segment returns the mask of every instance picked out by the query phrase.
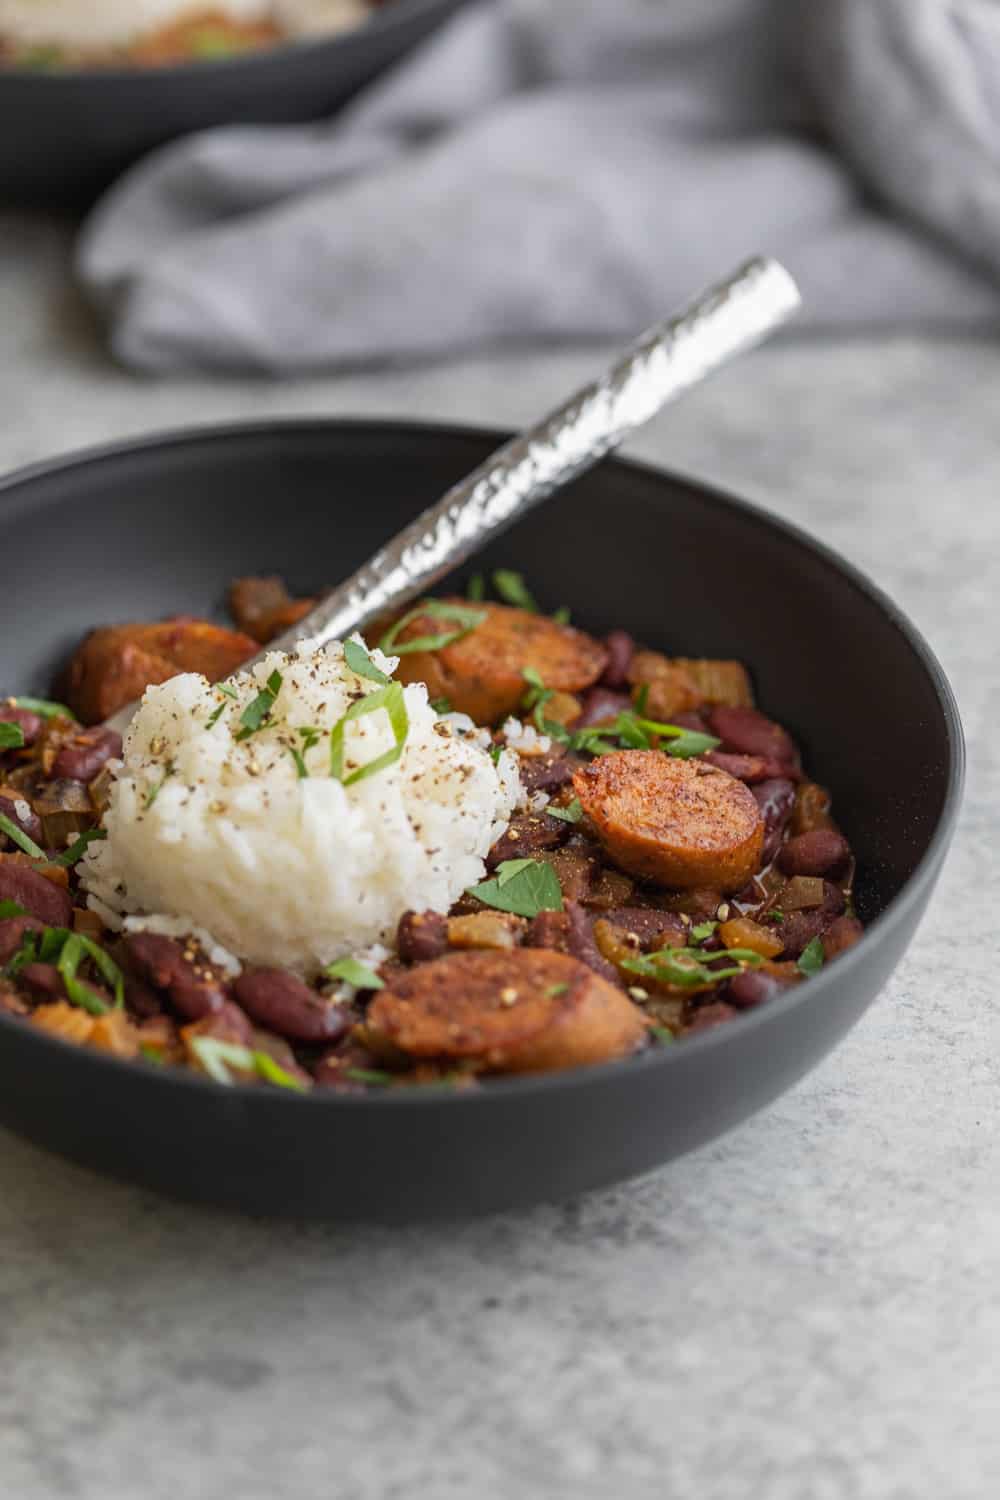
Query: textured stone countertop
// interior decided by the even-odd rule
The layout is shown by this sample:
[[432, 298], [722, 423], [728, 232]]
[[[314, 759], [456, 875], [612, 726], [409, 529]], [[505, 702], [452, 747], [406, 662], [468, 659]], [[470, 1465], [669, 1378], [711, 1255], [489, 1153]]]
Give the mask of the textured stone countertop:
[[[789, 1094], [729, 1137], [639, 1182], [568, 1204], [462, 1226], [385, 1230], [250, 1222], [189, 1209], [101, 1180], [5, 1135], [0, 1150], [0, 1490], [12, 1500], [403, 1500], [508, 1500], [620, 1496], [624, 1500], [983, 1500], [1000, 1487], [1000, 1111], [997, 905], [998, 763], [1000, 580], [1000, 351], [994, 343], [907, 338], [774, 347], [742, 363], [656, 423], [631, 451], [740, 490], [811, 529], [878, 579], [922, 627], [956, 685], [971, 743], [971, 774], [962, 828], [921, 934], [884, 995], [834, 1055]], [[0, 470], [83, 444], [193, 422], [301, 413], [402, 415], [514, 424], [531, 417], [594, 368], [598, 350], [471, 360], [458, 366], [271, 385], [252, 380], [140, 382], [110, 367], [68, 287], [63, 233], [40, 224], [0, 220]]]

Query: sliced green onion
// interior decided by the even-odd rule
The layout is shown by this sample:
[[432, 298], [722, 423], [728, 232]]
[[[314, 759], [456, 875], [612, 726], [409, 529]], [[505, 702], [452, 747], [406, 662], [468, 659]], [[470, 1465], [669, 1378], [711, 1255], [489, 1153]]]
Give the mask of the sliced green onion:
[[[621, 967], [633, 973], [684, 988], [697, 988], [713, 986], [730, 977], [734, 977], [743, 971], [743, 964], [758, 965], [763, 961], [762, 956], [749, 949], [721, 949], [713, 952], [689, 947], [681, 948], [669, 947], [647, 955], [638, 955], [622, 961]], [[711, 963], [726, 959], [731, 960], [730, 966], [720, 969], [709, 968]]]
[[394, 1081], [394, 1075], [384, 1071], [355, 1067], [351, 1067], [343, 1070], [342, 1076], [346, 1079], [366, 1084], [384, 1086], [390, 1084]]
[[106, 951], [91, 939], [81, 934], [77, 934], [87, 955], [104, 978], [114, 991], [116, 1009], [124, 1006], [124, 979], [122, 971]]
[[34, 858], [46, 861], [45, 852], [7, 816], [0, 812], [0, 831], [21, 849]]
[[48, 700], [20, 695], [10, 700], [16, 706], [45, 718], [61, 717], [74, 722], [78, 722], [75, 714], [66, 706], [60, 703]]
[[571, 614], [570, 609], [566, 606], [561, 606], [552, 613], [551, 619], [557, 624], [568, 625], [571, 619]]
[[376, 990], [384, 987], [384, 982], [374, 971], [352, 958], [348, 957], [334, 962], [325, 967], [323, 971], [324, 975], [330, 979], [343, 981], [359, 989], [368, 990]]
[[388, 684], [390, 680], [388, 676], [374, 665], [366, 649], [360, 643], [348, 639], [344, 644], [344, 658], [349, 668], [357, 675], [383, 686]]
[[[385, 654], [399, 656], [424, 651], [440, 650], [467, 635], [486, 619], [487, 612], [428, 598], [408, 612], [383, 636], [378, 648]], [[414, 620], [426, 617], [454, 622], [458, 628], [435, 635], [426, 635], [399, 642], [398, 638], [403, 629]]]
[[309, 1085], [286, 1070], [266, 1052], [208, 1036], [193, 1038], [190, 1045], [208, 1075], [216, 1082], [230, 1086], [234, 1081], [230, 1069], [248, 1073], [255, 1073], [269, 1083], [300, 1093], [307, 1092]]
[[673, 1033], [670, 1029], [665, 1027], [654, 1026], [650, 1028], [650, 1034], [655, 1038], [659, 1045], [670, 1045], [674, 1043], [675, 1037]]
[[92, 1015], [99, 1016], [107, 1012], [108, 1006], [100, 996], [85, 982], [76, 978], [77, 969], [85, 956], [93, 956], [89, 949], [97, 947], [78, 933], [69, 933], [64, 941], [57, 965], [68, 999]]
[[107, 839], [106, 829], [94, 828], [84, 832], [62, 853], [47, 861], [47, 864], [65, 867], [69, 868], [76, 864], [91, 842]]
[[479, 602], [485, 599], [485, 581], [482, 573], [477, 573], [472, 576], [467, 584], [466, 593], [467, 599], [474, 602]]
[[713, 934], [719, 925], [717, 921], [712, 920], [704, 922], [691, 928], [690, 936], [698, 943], [702, 942]]
[[[409, 721], [402, 684], [393, 682], [355, 702], [332, 729], [330, 735], [330, 774], [346, 787], [389, 767], [401, 759], [409, 728]], [[347, 724], [351, 721], [381, 709], [386, 711], [395, 741], [394, 747], [344, 777], [344, 743]]]
[[25, 742], [22, 727], [13, 721], [0, 721], [0, 750], [15, 749], [23, 748]]
[[501, 569], [494, 571], [492, 577], [493, 585], [500, 598], [507, 604], [534, 613], [538, 613], [538, 606], [527, 587], [522, 574], [509, 570]]
[[311, 1085], [290, 1073], [265, 1052], [257, 1049], [252, 1055], [258, 1074], [266, 1081], [280, 1087], [300, 1093], [306, 1093]]

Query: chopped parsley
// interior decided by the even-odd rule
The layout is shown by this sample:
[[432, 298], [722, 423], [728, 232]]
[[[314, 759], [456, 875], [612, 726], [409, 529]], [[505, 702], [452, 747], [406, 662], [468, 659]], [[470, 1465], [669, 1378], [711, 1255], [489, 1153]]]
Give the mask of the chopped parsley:
[[504, 603], [534, 613], [538, 613], [538, 606], [527, 587], [522, 574], [506, 569], [495, 570], [492, 576], [493, 585], [498, 595]]
[[[346, 786], [350, 786], [394, 764], [401, 758], [409, 729], [409, 721], [402, 685], [392, 682], [357, 701], [351, 706], [330, 732], [330, 774]], [[344, 741], [347, 724], [351, 721], [382, 709], [387, 713], [395, 742], [393, 747], [366, 764], [344, 776]]]
[[544, 910], [560, 911], [563, 907], [562, 894], [555, 871], [550, 864], [526, 858], [502, 862], [498, 867], [493, 877], [469, 889], [468, 893], [494, 909], [532, 918]]
[[697, 943], [702, 943], [713, 934], [718, 926], [718, 921], [706, 921], [696, 926], [692, 927], [690, 935]]
[[0, 721], [0, 750], [24, 748], [24, 738], [23, 731], [17, 723], [9, 721]]
[[349, 668], [357, 675], [383, 686], [387, 685], [390, 680], [388, 676], [374, 665], [367, 650], [359, 643], [353, 640], [347, 640], [344, 644], [344, 658]]
[[[745, 964], [758, 965], [763, 961], [761, 956], [752, 950], [736, 948], [710, 952], [690, 947], [668, 947], [647, 955], [639, 955], [623, 960], [621, 966], [630, 972], [678, 987], [690, 989], [710, 987], [741, 973]], [[719, 970], [707, 966], [719, 960], [730, 960], [729, 965]]]
[[[399, 656], [425, 651], [438, 651], [467, 635], [486, 619], [488, 612], [428, 598], [409, 611], [387, 631], [379, 643], [379, 648], [384, 654]], [[403, 629], [413, 621], [427, 616], [452, 623], [456, 628], [433, 635], [422, 635], [400, 642], [398, 638]]]
[[374, 971], [352, 958], [348, 957], [329, 964], [323, 971], [324, 975], [330, 979], [343, 981], [359, 989], [368, 990], [376, 990], [384, 987], [384, 983]]
[[296, 732], [302, 739], [301, 747], [289, 746], [289, 753], [293, 759], [299, 780], [308, 778], [309, 774], [304, 757], [320, 740], [323, 734], [323, 730], [310, 726], [297, 728]]
[[278, 671], [274, 670], [268, 678], [265, 686], [243, 711], [240, 717], [241, 730], [234, 736], [237, 742], [243, 741], [258, 731], [265, 724], [271, 713], [281, 688], [283, 679]]
[[822, 940], [818, 935], [807, 944], [797, 962], [796, 966], [801, 973], [807, 977], [811, 977], [818, 973], [825, 963], [825, 955]]
[[548, 805], [545, 809], [547, 815], [570, 824], [576, 824], [580, 822], [583, 816], [582, 806], [578, 798], [574, 798], [566, 807], [555, 807]]

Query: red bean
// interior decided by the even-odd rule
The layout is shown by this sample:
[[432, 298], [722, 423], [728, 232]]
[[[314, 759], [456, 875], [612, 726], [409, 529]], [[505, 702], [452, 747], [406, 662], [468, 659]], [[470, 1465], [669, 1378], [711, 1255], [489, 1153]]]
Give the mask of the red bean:
[[97, 727], [92, 729], [83, 730], [76, 734], [61, 747], [54, 761], [52, 771], [52, 776], [86, 782], [93, 779], [109, 759], [121, 757], [122, 750], [122, 737], [113, 730]]
[[864, 935], [864, 930], [860, 921], [855, 917], [844, 915], [835, 919], [823, 935], [824, 960], [829, 962], [858, 943]]
[[57, 1000], [66, 998], [63, 980], [56, 966], [52, 964], [35, 962], [24, 966], [18, 973], [19, 982], [36, 997], [45, 1000]]
[[234, 983], [234, 992], [237, 999], [254, 1022], [290, 1040], [304, 1042], [332, 1041], [343, 1035], [349, 1027], [349, 1020], [340, 1007], [326, 999], [291, 973], [278, 969], [258, 969], [244, 972]]
[[773, 998], [785, 987], [772, 976], [750, 970], [746, 970], [729, 981], [726, 992], [728, 1001], [740, 1009], [752, 1008]]
[[15, 901], [29, 915], [48, 926], [68, 927], [71, 921], [72, 903], [67, 890], [49, 880], [26, 864], [15, 863], [13, 858], [0, 859], [0, 901]]
[[753, 708], [717, 705], [709, 710], [708, 717], [712, 732], [722, 740], [724, 750], [743, 754], [759, 756], [786, 764], [797, 764], [798, 754], [794, 742], [782, 727]]
[[751, 789], [765, 820], [765, 839], [762, 855], [762, 863], [766, 864], [773, 860], [779, 849], [784, 831], [793, 811], [795, 802], [795, 786], [791, 780], [783, 777], [769, 779], [754, 785]]
[[694, 1017], [684, 1030], [687, 1035], [710, 1030], [735, 1018], [738, 1012], [735, 1007], [724, 1002], [713, 1002], [702, 1006], [696, 1013]]
[[130, 975], [126, 977], [124, 990], [126, 1006], [131, 1013], [142, 1019], [146, 1019], [162, 1014], [163, 1008], [161, 997], [154, 988], [136, 977]]
[[398, 925], [396, 943], [399, 957], [406, 962], [414, 963], [433, 959], [442, 956], [447, 949], [447, 917], [432, 911], [419, 912], [407, 911], [401, 918]]
[[564, 753], [560, 748], [544, 755], [521, 757], [519, 765], [522, 784], [528, 793], [542, 790], [552, 793], [570, 782], [574, 773], [585, 763], [583, 758], [572, 752]]
[[[0, 795], [0, 811], [23, 832], [38, 845], [43, 841], [43, 829], [41, 821], [24, 798], [13, 799]], [[17, 810], [18, 802], [26, 811], [26, 815], [22, 816]]]
[[851, 855], [846, 839], [834, 829], [818, 829], [795, 836], [787, 841], [777, 856], [777, 864], [782, 871], [791, 876], [824, 876], [844, 867]]
[[[811, 910], [794, 912], [784, 917], [783, 921], [774, 930], [783, 942], [782, 958], [797, 958], [814, 938], [822, 935], [844, 910], [845, 900], [843, 891], [827, 881], [824, 885], [824, 901], [821, 907]], [[780, 906], [780, 893], [775, 904]]]
[[618, 714], [632, 707], [631, 700], [626, 694], [611, 690], [604, 686], [597, 686], [588, 691], [582, 701], [582, 711], [572, 723], [573, 730], [590, 727], [613, 720]]
[[567, 939], [569, 954], [582, 962], [594, 972], [620, 987], [622, 982], [617, 969], [602, 955], [596, 944], [591, 916], [575, 901], [567, 900], [564, 906], [568, 918]]
[[531, 858], [540, 852], [556, 848], [567, 841], [573, 830], [573, 825], [563, 820], [552, 818], [543, 813], [528, 813], [515, 816], [509, 826], [488, 852], [486, 859], [486, 868], [492, 872], [499, 864], [512, 859]]
[[12, 705], [1, 705], [0, 710], [0, 722], [13, 723], [20, 727], [25, 747], [32, 745], [41, 733], [44, 721], [40, 716], [28, 710], [22, 709]]
[[634, 639], [624, 630], [616, 629], [605, 638], [604, 644], [608, 652], [608, 661], [600, 681], [602, 687], [617, 689], [623, 687], [627, 680], [627, 672], [636, 648]]
[[25, 934], [29, 932], [43, 932], [43, 924], [32, 917], [12, 917], [0, 921], [0, 965], [6, 964], [20, 948]]
[[718, 751], [710, 751], [703, 756], [704, 760], [747, 784], [755, 784], [771, 778], [784, 778], [793, 775], [792, 768], [776, 760], [757, 756]]
[[138, 977], [159, 990], [166, 991], [176, 1010], [188, 1021], [197, 1021], [221, 1009], [228, 997], [223, 977], [198, 955], [189, 958], [179, 941], [161, 934], [141, 932], [127, 936], [125, 946], [133, 969]]

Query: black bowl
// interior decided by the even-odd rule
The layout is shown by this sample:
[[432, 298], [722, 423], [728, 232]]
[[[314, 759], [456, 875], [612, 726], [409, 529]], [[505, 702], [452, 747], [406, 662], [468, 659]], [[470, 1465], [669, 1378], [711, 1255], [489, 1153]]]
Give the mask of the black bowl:
[[227, 59], [156, 68], [33, 70], [0, 67], [0, 201], [21, 206], [82, 211], [125, 169], [150, 150], [186, 133], [225, 124], [295, 123], [327, 116], [436, 28], [462, 4], [464, 0], [392, 0], [356, 29], [325, 39], [303, 41]]
[[[328, 1218], [399, 1218], [484, 1212], [567, 1196], [648, 1170], [730, 1128], [793, 1083], [847, 1031], [882, 987], [913, 934], [939, 873], [960, 804], [964, 756], [960, 721], [949, 686], [926, 644], [898, 610], [855, 570], [810, 538], [753, 507], [693, 483], [630, 464], [609, 461], [532, 515], [475, 561], [477, 567], [506, 563], [526, 570], [546, 607], [568, 604], [576, 621], [598, 632], [622, 625], [651, 644], [686, 654], [737, 655], [752, 666], [760, 699], [801, 741], [810, 771], [833, 790], [836, 811], [858, 856], [858, 910], [872, 926], [858, 946], [806, 985], [727, 1026], [633, 1061], [553, 1076], [493, 1082], [474, 1094], [411, 1093], [355, 1098], [226, 1087], [82, 1051], [0, 1015], [0, 1121], [32, 1140], [104, 1172], [190, 1199], [265, 1213]], [[343, 576], [496, 446], [498, 434], [393, 424], [302, 422], [165, 437], [37, 467], [0, 484], [0, 544], [9, 567], [0, 605], [0, 689], [41, 693], [64, 654], [91, 623], [220, 609], [226, 582], [242, 572], [277, 571], [302, 591]]]

